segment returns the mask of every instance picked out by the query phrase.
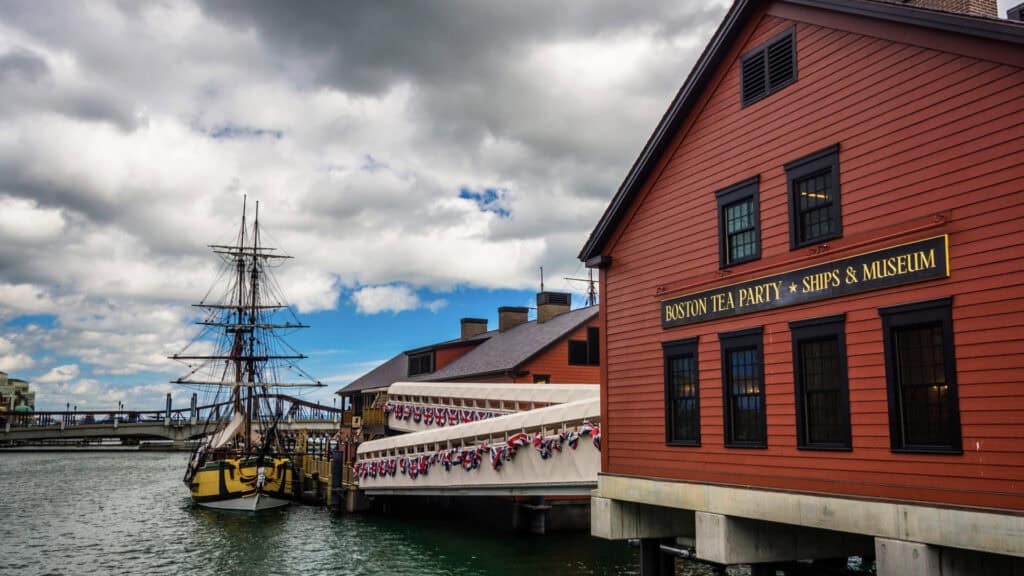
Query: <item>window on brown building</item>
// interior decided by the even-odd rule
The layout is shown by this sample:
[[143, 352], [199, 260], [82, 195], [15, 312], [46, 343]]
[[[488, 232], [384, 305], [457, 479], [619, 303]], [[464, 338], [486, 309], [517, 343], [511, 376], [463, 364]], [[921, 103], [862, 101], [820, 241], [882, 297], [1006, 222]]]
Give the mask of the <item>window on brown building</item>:
[[849, 408], [845, 337], [845, 315], [790, 322], [792, 337], [794, 380], [797, 420], [797, 442], [799, 447], [811, 449], [832, 449], [847, 450], [851, 448]]
[[699, 378], [697, 348], [698, 338], [663, 343], [666, 410], [666, 444], [700, 446], [699, 387]]
[[718, 211], [720, 268], [726, 267], [760, 258], [760, 254], [759, 180], [757, 176], [716, 192]]
[[585, 365], [596, 366], [600, 365], [599, 328], [593, 327], [587, 327], [587, 340], [568, 340], [568, 365]]
[[408, 372], [408, 376], [431, 373], [435, 370], [435, 366], [434, 361], [435, 357], [433, 351], [409, 355]]
[[729, 447], [767, 447], [767, 440], [762, 338], [764, 329], [758, 328], [719, 334], [721, 350], [724, 406], [725, 444]]
[[950, 297], [938, 300], [879, 309], [884, 332], [891, 448], [896, 451], [961, 453], [962, 449]]
[[550, 375], [546, 374], [534, 374], [533, 379], [533, 383], [538, 384], [548, 384], [551, 380]]
[[839, 179], [838, 144], [784, 165], [787, 175], [789, 195], [790, 237], [791, 248], [795, 249], [842, 236], [842, 226]]

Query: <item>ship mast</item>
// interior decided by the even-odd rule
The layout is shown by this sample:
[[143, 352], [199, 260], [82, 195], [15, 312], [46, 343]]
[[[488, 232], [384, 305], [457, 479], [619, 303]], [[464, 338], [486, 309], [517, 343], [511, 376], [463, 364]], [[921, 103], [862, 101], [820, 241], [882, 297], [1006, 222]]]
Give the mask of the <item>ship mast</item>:
[[[281, 346], [294, 350], [276, 335], [274, 331], [309, 327], [297, 321], [273, 321], [269, 315], [275, 310], [289, 308], [273, 279], [261, 279], [266, 261], [292, 257], [275, 253], [275, 248], [260, 247], [259, 206], [257, 201], [250, 242], [247, 227], [247, 200], [243, 199], [242, 224], [234, 245], [211, 245], [213, 252], [224, 258], [223, 278], [231, 278], [228, 288], [219, 301], [207, 302], [205, 297], [197, 306], [209, 310], [207, 316], [196, 324], [203, 326], [203, 332], [180, 353], [170, 357], [188, 364], [191, 371], [171, 383], [187, 385], [230, 387], [230, 401], [235, 413], [244, 416], [241, 447], [246, 454], [252, 452], [252, 421], [260, 417], [260, 402], [269, 386], [290, 387], [324, 386], [292, 362], [307, 357], [299, 353], [278, 353]], [[215, 352], [184, 354], [193, 343], [219, 334], [220, 344]], [[276, 382], [276, 369], [282, 365], [303, 377], [308, 382]]]

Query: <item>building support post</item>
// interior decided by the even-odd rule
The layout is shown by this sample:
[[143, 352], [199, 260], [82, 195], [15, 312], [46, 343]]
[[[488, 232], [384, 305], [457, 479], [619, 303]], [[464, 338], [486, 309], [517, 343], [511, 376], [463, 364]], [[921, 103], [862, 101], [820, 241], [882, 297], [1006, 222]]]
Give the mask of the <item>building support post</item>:
[[675, 572], [675, 560], [673, 556], [662, 552], [661, 547], [663, 542], [671, 543], [672, 539], [645, 538], [640, 540], [640, 572], [641, 576], [674, 576]]

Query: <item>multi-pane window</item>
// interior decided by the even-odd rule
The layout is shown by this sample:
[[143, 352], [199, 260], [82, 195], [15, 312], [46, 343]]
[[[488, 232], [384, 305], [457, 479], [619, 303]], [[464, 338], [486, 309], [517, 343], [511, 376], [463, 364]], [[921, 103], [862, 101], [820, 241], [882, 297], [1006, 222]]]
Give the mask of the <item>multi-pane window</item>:
[[800, 448], [833, 449], [850, 449], [851, 445], [845, 340], [845, 318], [843, 315], [789, 323], [792, 333], [797, 421], [797, 441]]
[[419, 353], [409, 355], [408, 372], [408, 376], [431, 373], [434, 371], [434, 351]]
[[760, 258], [760, 227], [758, 193], [759, 178], [755, 177], [729, 187], [716, 193], [718, 207], [720, 258], [720, 268]]
[[718, 334], [721, 346], [725, 432], [725, 442], [727, 446], [738, 447], [765, 447], [767, 443], [762, 336], [762, 327], [743, 331]]
[[749, 197], [725, 207], [723, 217], [725, 221], [726, 235], [725, 240], [728, 261], [733, 262], [750, 258], [756, 253], [757, 241], [757, 233], [754, 222], [755, 217], [753, 205], [753, 199]]
[[692, 339], [663, 343], [665, 364], [666, 430], [666, 443], [681, 445], [700, 445], [699, 390], [699, 377], [697, 351], [697, 338]]
[[891, 445], [893, 449], [903, 451], [958, 452], [962, 450], [959, 416], [959, 407], [953, 341], [951, 299], [946, 299], [880, 309], [884, 329], [889, 405]]
[[842, 236], [841, 210], [839, 182], [838, 146], [832, 146], [786, 165], [789, 194], [790, 230], [791, 248], [797, 248]]

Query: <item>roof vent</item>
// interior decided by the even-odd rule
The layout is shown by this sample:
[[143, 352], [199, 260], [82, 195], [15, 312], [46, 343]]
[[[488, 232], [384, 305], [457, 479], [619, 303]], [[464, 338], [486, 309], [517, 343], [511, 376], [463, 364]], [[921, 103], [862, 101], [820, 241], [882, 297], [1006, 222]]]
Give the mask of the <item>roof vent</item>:
[[514, 307], [504, 306], [498, 308], [499, 324], [499, 332], [504, 332], [519, 325], [526, 323], [528, 319], [528, 309], [525, 307]]
[[460, 321], [460, 339], [465, 340], [487, 332], [487, 319], [473, 318], [462, 318]]
[[571, 307], [571, 295], [568, 293], [543, 291], [538, 293], [536, 298], [537, 304], [537, 323], [543, 323], [561, 314], [568, 312]]
[[796, 77], [796, 63], [795, 36], [792, 28], [753, 50], [741, 57], [741, 83], [742, 105], [747, 106], [779, 90], [795, 81]]

